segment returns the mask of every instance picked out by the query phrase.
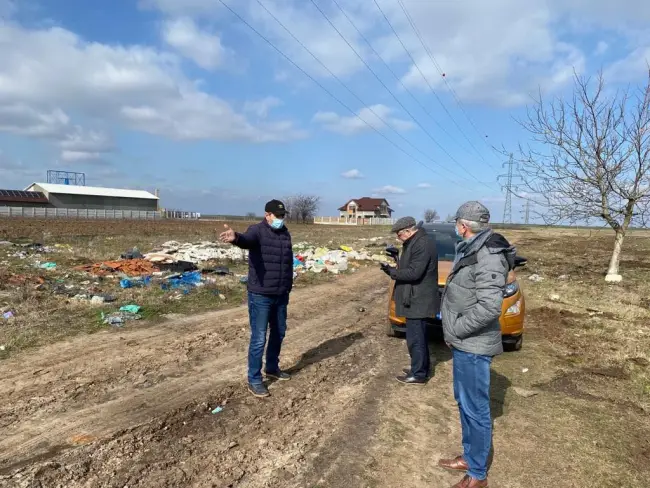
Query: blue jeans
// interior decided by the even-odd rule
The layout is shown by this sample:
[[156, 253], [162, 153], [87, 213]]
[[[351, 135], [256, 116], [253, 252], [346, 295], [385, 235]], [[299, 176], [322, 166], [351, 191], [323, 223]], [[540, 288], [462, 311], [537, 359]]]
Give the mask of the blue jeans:
[[249, 292], [248, 297], [249, 317], [251, 333], [248, 356], [248, 381], [252, 384], [262, 384], [262, 375], [261, 371], [267, 334], [267, 330], [270, 328], [268, 346], [266, 352], [266, 372], [279, 372], [279, 359], [282, 343], [286, 330], [287, 307], [289, 299], [289, 294], [279, 295], [263, 295]]
[[492, 434], [492, 422], [490, 410], [490, 368], [492, 357], [463, 352], [452, 348], [453, 360], [453, 375], [454, 395], [459, 407], [462, 430], [463, 457], [469, 466], [467, 474], [476, 479], [483, 480], [487, 478], [488, 460], [491, 448]]

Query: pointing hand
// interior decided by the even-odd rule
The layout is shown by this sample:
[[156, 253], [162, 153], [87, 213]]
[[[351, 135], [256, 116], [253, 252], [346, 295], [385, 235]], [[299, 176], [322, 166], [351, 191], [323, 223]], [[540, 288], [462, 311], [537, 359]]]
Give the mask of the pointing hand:
[[220, 234], [219, 236], [219, 240], [224, 243], [232, 243], [234, 242], [236, 238], [235, 231], [232, 229], [226, 224], [224, 224], [225, 231]]

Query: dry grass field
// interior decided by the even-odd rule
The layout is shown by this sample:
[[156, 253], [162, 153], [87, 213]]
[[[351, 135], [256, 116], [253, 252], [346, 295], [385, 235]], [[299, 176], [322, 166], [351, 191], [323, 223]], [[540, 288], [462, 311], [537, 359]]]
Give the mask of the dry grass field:
[[[42, 276], [49, 281], [82, 279], [70, 270], [74, 265], [113, 259], [134, 245], [145, 252], [167, 240], [194, 241], [213, 239], [220, 223], [43, 222], [0, 221], [0, 239], [61, 246], [40, 260], [57, 261], [55, 272], [30, 267], [27, 260], [1, 256], [16, 249], [0, 249], [0, 306], [12, 306], [17, 316], [0, 323], [0, 371], [0, 485], [11, 487], [307, 487], [450, 487], [458, 478], [435, 468], [437, 456], [456, 454], [460, 447], [458, 416], [451, 389], [450, 353], [437, 341], [432, 346], [437, 359], [435, 376], [425, 388], [409, 390], [392, 379], [408, 361], [404, 341], [384, 337], [388, 282], [373, 265], [336, 276], [309, 275], [293, 294], [283, 364], [295, 374], [291, 382], [271, 385], [272, 397], [262, 402], [247, 396], [244, 381], [247, 334], [246, 310], [241, 305], [245, 289], [236, 279], [217, 285], [227, 300], [216, 299], [213, 291], [199, 290], [171, 303], [160, 290], [119, 290], [113, 281], [98, 286], [118, 296], [118, 303], [137, 302], [147, 310], [144, 319], [117, 330], [101, 323], [96, 309], [54, 295], [31, 278], [19, 285], [9, 284], [9, 276]], [[624, 247], [621, 284], [606, 284], [604, 278], [613, 236], [605, 230], [533, 229], [502, 231], [529, 261], [518, 275], [528, 303], [523, 351], [503, 354], [494, 361], [492, 380], [495, 455], [490, 475], [491, 487], [643, 487], [650, 475], [650, 233], [631, 232]], [[366, 245], [362, 239], [383, 236], [390, 242], [387, 229], [294, 226], [294, 240], [320, 245]], [[240, 273], [246, 272], [244, 263], [227, 263]], [[222, 413], [211, 414], [215, 406], [222, 406]], [[542, 281], [529, 280], [536, 273]]]

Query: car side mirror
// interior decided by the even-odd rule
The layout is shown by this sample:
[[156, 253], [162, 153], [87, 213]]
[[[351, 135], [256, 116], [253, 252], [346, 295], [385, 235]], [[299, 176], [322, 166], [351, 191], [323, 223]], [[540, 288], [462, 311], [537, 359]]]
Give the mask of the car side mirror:
[[521, 256], [515, 256], [514, 263], [514, 267], [516, 268], [525, 266], [527, 263], [527, 259]]

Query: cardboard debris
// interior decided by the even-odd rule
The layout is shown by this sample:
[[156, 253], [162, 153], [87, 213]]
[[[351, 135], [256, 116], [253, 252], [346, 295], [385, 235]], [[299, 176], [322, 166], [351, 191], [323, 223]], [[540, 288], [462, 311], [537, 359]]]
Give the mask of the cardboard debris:
[[130, 259], [132, 260], [113, 261], [109, 261], [78, 267], [76, 269], [88, 272], [96, 276], [106, 276], [115, 273], [122, 273], [127, 276], [148, 276], [159, 270], [153, 263], [143, 259]]

